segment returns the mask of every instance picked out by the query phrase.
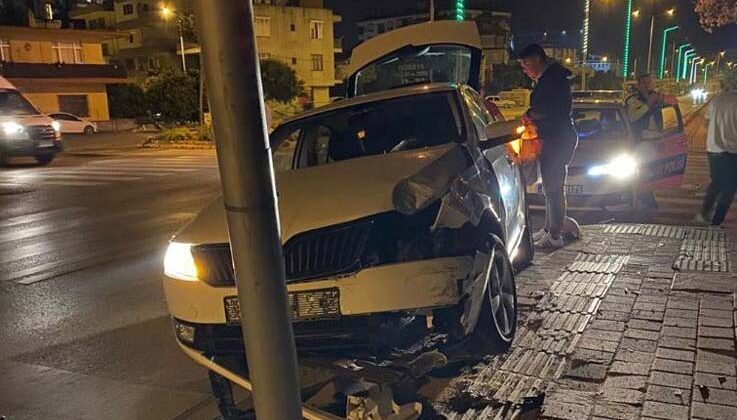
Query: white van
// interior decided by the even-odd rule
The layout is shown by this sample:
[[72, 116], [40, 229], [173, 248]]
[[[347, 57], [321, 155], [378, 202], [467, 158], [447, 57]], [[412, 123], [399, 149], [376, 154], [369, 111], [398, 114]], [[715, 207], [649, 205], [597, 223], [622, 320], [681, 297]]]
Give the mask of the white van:
[[34, 157], [39, 164], [49, 164], [62, 149], [61, 137], [59, 123], [43, 114], [20, 93], [7, 79], [0, 77], [0, 166], [10, 157]]

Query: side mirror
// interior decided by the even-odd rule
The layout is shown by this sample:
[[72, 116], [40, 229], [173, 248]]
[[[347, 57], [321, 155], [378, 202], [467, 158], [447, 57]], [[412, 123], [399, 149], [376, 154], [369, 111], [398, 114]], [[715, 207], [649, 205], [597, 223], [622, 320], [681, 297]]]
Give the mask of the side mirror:
[[481, 149], [485, 150], [508, 143], [520, 137], [521, 133], [519, 130], [521, 126], [520, 122], [516, 120], [510, 121], [501, 121], [492, 123], [486, 126], [486, 138], [481, 140], [480, 145]]

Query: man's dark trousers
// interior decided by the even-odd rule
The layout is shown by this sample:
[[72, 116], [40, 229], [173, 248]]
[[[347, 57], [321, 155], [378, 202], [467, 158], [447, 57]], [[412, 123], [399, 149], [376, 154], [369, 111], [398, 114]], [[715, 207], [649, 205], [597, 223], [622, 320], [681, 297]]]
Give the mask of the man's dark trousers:
[[555, 237], [559, 236], [565, 220], [567, 208], [565, 189], [567, 174], [567, 167], [573, 156], [577, 143], [577, 137], [575, 131], [568, 133], [562, 133], [554, 138], [543, 139], [543, 148], [540, 157], [540, 169], [543, 187], [546, 199], [546, 217], [545, 230]]
[[707, 218], [716, 204], [716, 208], [712, 220], [712, 225], [719, 225], [724, 221], [737, 190], [737, 154], [733, 153], [724, 152], [722, 153], [707, 153], [710, 169], [710, 173], [711, 181], [704, 198], [702, 213]]

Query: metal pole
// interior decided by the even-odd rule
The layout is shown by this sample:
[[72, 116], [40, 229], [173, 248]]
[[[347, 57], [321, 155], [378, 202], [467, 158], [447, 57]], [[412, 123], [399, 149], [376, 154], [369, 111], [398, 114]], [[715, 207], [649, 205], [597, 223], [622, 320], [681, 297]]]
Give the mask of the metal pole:
[[665, 65], [667, 41], [667, 37], [669, 32], [679, 29], [679, 26], [671, 26], [673, 27], [666, 28], [663, 32], [663, 39], [661, 49], [661, 56], [660, 67], [659, 78], [663, 80], [665, 69]]
[[652, 49], [653, 39], [654, 27], [655, 17], [654, 12], [651, 17], [650, 32], [647, 63], [647, 72], [649, 75], [651, 71], [652, 53]]
[[213, 118], [218, 160], [239, 298], [244, 339], [256, 413], [260, 420], [289, 420], [302, 418], [297, 360], [290, 314], [288, 310], [277, 201], [271, 155], [266, 127], [262, 85], [253, 26], [253, 6], [249, 0], [230, 1], [198, 0], [196, 5], [204, 65]]
[[431, 22], [435, 21], [434, 20], [435, 14], [435, 0], [430, 0], [429, 20]]
[[185, 56], [184, 49], [184, 43], [183, 36], [181, 30], [181, 26], [180, 29], [180, 34], [179, 36], [181, 53], [182, 61], [182, 68], [184, 73], [186, 74], [187, 72]]
[[630, 48], [631, 30], [632, 10], [632, 6], [633, 0], [627, 0], [626, 14], [625, 19], [625, 35], [623, 57], [623, 77], [625, 81], [629, 76], [629, 56]]
[[585, 66], [587, 62], [588, 57], [589, 45], [589, 37], [590, 15], [590, 0], [585, 0], [584, 18], [583, 35], [582, 49], [583, 59], [583, 65]]
[[676, 47], [677, 43], [674, 39], [672, 46], [672, 51], [670, 65], [670, 75], [673, 80], [675, 78], [676, 56], [677, 49]]

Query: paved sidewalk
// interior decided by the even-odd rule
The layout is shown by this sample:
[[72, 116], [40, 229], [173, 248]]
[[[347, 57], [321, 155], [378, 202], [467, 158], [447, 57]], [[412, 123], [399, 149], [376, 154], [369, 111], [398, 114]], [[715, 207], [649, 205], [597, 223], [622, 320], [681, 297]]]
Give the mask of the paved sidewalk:
[[[737, 419], [737, 360], [735, 350], [735, 294], [737, 287], [735, 260], [737, 232], [675, 226], [639, 225], [600, 225], [584, 227], [584, 238], [562, 249], [536, 259], [536, 265], [518, 275], [519, 302], [523, 312], [516, 340], [510, 353], [494, 357], [451, 382], [448, 393], [435, 408], [449, 418], [528, 419], [542, 418], [561, 419]], [[544, 394], [544, 405], [537, 408]]]

